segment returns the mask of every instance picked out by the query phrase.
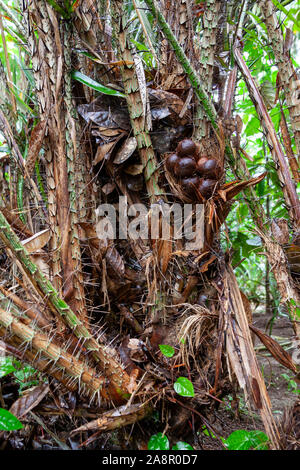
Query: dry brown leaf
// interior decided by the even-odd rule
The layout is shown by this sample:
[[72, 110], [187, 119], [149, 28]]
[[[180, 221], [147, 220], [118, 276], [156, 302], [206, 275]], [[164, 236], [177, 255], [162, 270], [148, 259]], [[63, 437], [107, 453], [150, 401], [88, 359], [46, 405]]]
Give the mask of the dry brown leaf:
[[[109, 240], [105, 239], [99, 239], [97, 235], [97, 233], [93, 225], [93, 224], [81, 222], [80, 221], [79, 225], [83, 230], [85, 234], [85, 238], [92, 247], [98, 249], [103, 256], [105, 254], [108, 248], [110, 243], [113, 243]], [[81, 234], [81, 238], [83, 237]]]
[[237, 133], [240, 134], [242, 131], [243, 127], [243, 123], [242, 118], [238, 115], [237, 114], [235, 118], [236, 124]]
[[150, 106], [148, 97], [146, 81], [144, 67], [140, 55], [134, 53], [133, 57], [135, 65], [135, 71], [137, 78], [139, 87], [139, 91], [143, 107], [143, 121], [142, 126], [144, 129], [145, 125], [148, 131], [152, 129], [152, 123], [151, 119]]
[[260, 340], [275, 359], [281, 364], [295, 373], [298, 371], [291, 357], [282, 347], [278, 342], [252, 325], [250, 325], [251, 330], [257, 335]]
[[158, 256], [160, 260], [161, 269], [163, 274], [165, 274], [171, 257], [172, 255], [172, 240], [159, 240], [158, 243]]
[[105, 184], [101, 189], [104, 194], [107, 195], [111, 194], [114, 190], [116, 188], [116, 184], [114, 183], [110, 183], [110, 182], [106, 184]]
[[215, 261], [216, 257], [216, 255], [213, 255], [210, 259], [201, 265], [200, 269], [198, 270], [202, 273], [206, 272], [208, 269], [210, 264], [214, 261]]
[[102, 432], [112, 430], [135, 422], [142, 419], [150, 413], [152, 409], [148, 404], [138, 403], [140, 404], [133, 404], [129, 406], [125, 405], [122, 406], [104, 413], [97, 419], [90, 422], [72, 431], [71, 436], [79, 432], [95, 430], [101, 430]]
[[50, 267], [46, 260], [47, 258], [48, 260], [48, 254], [46, 253], [33, 253], [31, 256], [31, 257], [33, 261], [39, 268], [45, 276], [49, 279], [50, 279]]
[[17, 214], [7, 208], [2, 207], [4, 208], [1, 208], [1, 211], [12, 227], [15, 230], [24, 236], [28, 237], [29, 238], [33, 235], [31, 231], [28, 228], [21, 220]]
[[41, 402], [46, 395], [49, 391], [49, 384], [42, 384], [44, 385], [37, 386], [29, 390], [14, 402], [9, 411], [18, 418], [20, 418], [24, 416]]
[[266, 176], [267, 172], [264, 172], [264, 173], [258, 176], [247, 181], [241, 181], [236, 184], [237, 185], [231, 186], [227, 185], [225, 188], [225, 184], [218, 192], [218, 193], [222, 198], [225, 202], [229, 201], [245, 188], [256, 185], [258, 183], [263, 180], [264, 177]]
[[157, 99], [157, 101], [163, 103], [164, 108], [165, 107], [167, 106], [173, 114], [179, 116], [184, 106], [184, 101], [175, 94], [161, 89], [149, 89], [149, 94]]
[[124, 163], [133, 153], [136, 150], [137, 146], [137, 142], [135, 137], [131, 137], [127, 139], [126, 140], [122, 146], [118, 151], [113, 161], [114, 164], [119, 164], [117, 165]]
[[117, 142], [113, 141], [106, 144], [104, 144], [100, 146], [98, 146], [95, 158], [94, 157], [93, 164], [94, 166], [103, 160], [108, 158], [112, 150], [116, 143]]
[[228, 368], [234, 371], [240, 386], [244, 391], [246, 400], [251, 399], [253, 403], [260, 411], [263, 422], [267, 433], [274, 447], [279, 448], [279, 435], [276, 423], [272, 414], [270, 400], [265, 383], [258, 364], [251, 337], [248, 321], [235, 275], [230, 265], [226, 265], [223, 277], [224, 289], [220, 304], [224, 317], [224, 331], [226, 335], [226, 346], [228, 358]]
[[30, 254], [38, 252], [47, 244], [50, 239], [51, 234], [49, 229], [45, 229], [35, 234], [31, 237], [26, 239], [21, 242]]
[[106, 137], [115, 137], [123, 133], [123, 130], [121, 129], [117, 129], [107, 128], [99, 127], [99, 131], [101, 134], [102, 135]]
[[125, 272], [125, 267], [124, 262], [122, 257], [114, 246], [113, 245], [108, 248], [105, 257], [108, 264], [118, 276], [123, 277]]
[[130, 379], [129, 384], [127, 388], [129, 393], [133, 393], [137, 388], [137, 379], [139, 375], [140, 371], [137, 368], [133, 370], [130, 375]]
[[252, 377], [251, 386], [252, 392], [252, 396], [254, 401], [257, 408], [257, 409], [261, 409], [262, 408], [262, 404], [260, 390], [258, 383], [255, 377]]
[[124, 169], [124, 172], [130, 175], [134, 176], [138, 175], [142, 173], [144, 169], [144, 166], [141, 164], [133, 164]]

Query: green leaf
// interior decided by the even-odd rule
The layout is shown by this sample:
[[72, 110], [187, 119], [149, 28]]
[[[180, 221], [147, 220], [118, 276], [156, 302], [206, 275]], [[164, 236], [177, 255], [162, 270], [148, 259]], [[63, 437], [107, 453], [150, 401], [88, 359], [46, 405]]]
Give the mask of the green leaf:
[[179, 377], [174, 384], [174, 389], [179, 395], [187, 397], [193, 397], [194, 395], [194, 389], [193, 385], [190, 380], [184, 377]]
[[245, 218], [248, 214], [249, 210], [247, 205], [245, 204], [241, 204], [238, 209], [239, 209], [239, 215], [243, 221], [244, 218], [245, 220]]
[[230, 434], [228, 438], [224, 441], [226, 446], [228, 450], [247, 450], [251, 449], [256, 450], [267, 450], [268, 448], [267, 444], [269, 440], [265, 433], [255, 430], [251, 431], [243, 430], [237, 430]]
[[249, 10], [248, 9], [247, 14], [251, 16], [255, 21], [253, 21], [253, 23], [258, 25], [265, 29], [266, 31], [266, 27], [259, 17], [253, 13]]
[[286, 15], [289, 20], [291, 20], [298, 29], [298, 31], [300, 27], [300, 23], [297, 18], [296, 18], [282, 5], [281, 4], [278, 0], [272, 0], [273, 4]]
[[179, 441], [172, 447], [172, 450], [194, 450], [192, 446], [189, 444], [185, 442]]
[[265, 180], [260, 181], [257, 185], [256, 184], [257, 193], [259, 197], [263, 196], [265, 187]]
[[210, 431], [208, 431], [207, 427], [204, 425], [203, 427], [202, 425], [201, 432], [207, 436], [211, 437], [215, 439], [216, 439], [216, 436]]
[[173, 347], [169, 345], [166, 345], [160, 344], [159, 347], [162, 354], [167, 357], [173, 357], [175, 351]]
[[0, 378], [1, 378], [15, 371], [15, 369], [12, 365], [8, 364], [5, 364], [0, 366]]
[[260, 122], [257, 117], [254, 116], [249, 122], [246, 127], [245, 132], [246, 136], [249, 136], [254, 135], [258, 133], [260, 128]]
[[39, 383], [36, 376], [37, 372], [34, 368], [29, 365], [24, 365], [18, 370], [14, 372], [15, 379], [19, 386], [19, 393], [23, 391], [24, 389], [29, 388]]
[[78, 71], [74, 71], [71, 73], [71, 77], [75, 80], [76, 80], [85, 85], [103, 94], [125, 98], [126, 97], [124, 94], [112, 89], [105, 86]]
[[47, 1], [57, 13], [59, 13], [64, 19], [68, 19], [70, 15], [69, 16], [69, 12], [65, 10], [58, 4], [53, 0], [47, 0]]
[[161, 433], [157, 433], [157, 434], [151, 436], [151, 437], [148, 443], [148, 450], [169, 450], [169, 442], [168, 438]]
[[8, 411], [2, 408], [0, 408], [0, 430], [6, 431], [10, 431], [22, 429], [23, 427], [22, 423], [18, 420], [18, 418]]
[[15, 371], [16, 370], [12, 362], [12, 359], [9, 357], [2, 357], [4, 358], [0, 358], [0, 378], [1, 378]]

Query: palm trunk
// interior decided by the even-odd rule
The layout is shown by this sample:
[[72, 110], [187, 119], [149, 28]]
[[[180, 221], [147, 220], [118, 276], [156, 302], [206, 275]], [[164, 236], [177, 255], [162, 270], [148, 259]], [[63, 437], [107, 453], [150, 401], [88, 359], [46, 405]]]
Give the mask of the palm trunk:
[[299, 80], [293, 66], [288, 50], [285, 50], [285, 43], [281, 29], [281, 27], [277, 19], [274, 5], [271, 0], [264, 0], [259, 3], [262, 13], [263, 19], [265, 23], [278, 70], [280, 77], [280, 83], [282, 86], [285, 94], [287, 106], [289, 111], [292, 131], [294, 135], [298, 158], [300, 158], [300, 112], [299, 89]]

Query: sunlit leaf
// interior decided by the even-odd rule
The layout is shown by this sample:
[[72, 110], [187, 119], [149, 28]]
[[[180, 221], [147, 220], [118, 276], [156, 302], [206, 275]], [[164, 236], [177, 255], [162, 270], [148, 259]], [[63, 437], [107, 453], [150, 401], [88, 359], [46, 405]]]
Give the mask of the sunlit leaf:
[[0, 430], [6, 431], [10, 431], [22, 429], [23, 427], [22, 423], [11, 413], [8, 411], [2, 408], [0, 408]]
[[167, 357], [173, 357], [175, 351], [173, 347], [169, 345], [166, 345], [160, 344], [159, 347], [160, 350], [163, 355]]
[[225, 440], [225, 444], [228, 450], [251, 450], [249, 449], [258, 450], [267, 450], [268, 446], [267, 444], [269, 440], [265, 433], [258, 431], [254, 430], [250, 431], [244, 430], [237, 430], [232, 432], [229, 437]]
[[148, 450], [169, 450], [169, 441], [167, 437], [165, 435], [164, 437], [161, 432], [154, 435], [152, 435], [148, 443]]
[[179, 377], [174, 384], [174, 389], [179, 395], [187, 397], [193, 397], [194, 395], [194, 388], [192, 382], [188, 379], [184, 377]]
[[0, 357], [0, 378], [1, 378], [15, 371], [16, 370], [10, 357]]
[[172, 450], [193, 450], [193, 447], [189, 444], [185, 442], [179, 441], [172, 447]]
[[113, 89], [107, 87], [94, 80], [78, 71], [73, 71], [71, 75], [73, 79], [78, 81], [83, 84], [103, 94], [125, 98], [125, 95], [122, 93]]

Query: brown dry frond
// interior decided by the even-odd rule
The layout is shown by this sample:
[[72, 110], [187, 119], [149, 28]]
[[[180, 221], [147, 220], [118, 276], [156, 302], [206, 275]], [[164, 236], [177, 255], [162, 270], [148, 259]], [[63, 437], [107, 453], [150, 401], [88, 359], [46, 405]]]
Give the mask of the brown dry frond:
[[183, 304], [186, 308], [182, 314], [185, 318], [180, 328], [178, 337], [180, 341], [180, 353], [182, 360], [189, 368], [191, 367], [190, 358], [192, 357], [195, 365], [197, 365], [197, 354], [202, 344], [209, 339], [211, 342], [211, 334], [217, 320], [217, 316], [204, 307], [199, 305]]

